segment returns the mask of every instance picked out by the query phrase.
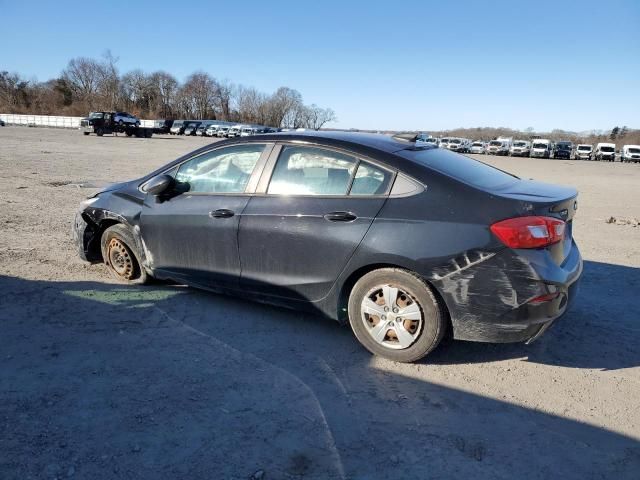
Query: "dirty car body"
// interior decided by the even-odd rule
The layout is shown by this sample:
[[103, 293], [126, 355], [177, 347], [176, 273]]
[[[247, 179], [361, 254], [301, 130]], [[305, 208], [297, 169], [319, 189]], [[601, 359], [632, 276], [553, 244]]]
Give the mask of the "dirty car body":
[[[534, 340], [574, 301], [583, 263], [571, 227], [577, 208], [577, 190], [518, 178], [476, 160], [429, 145], [420, 145], [386, 136], [335, 132], [287, 132], [227, 140], [196, 150], [141, 178], [109, 187], [84, 202], [76, 216], [74, 234], [80, 256], [91, 263], [103, 261], [99, 239], [107, 227], [120, 223], [130, 228], [141, 255], [142, 266], [150, 275], [214, 291], [236, 294], [278, 305], [308, 310], [342, 322], [347, 318], [347, 299], [354, 284], [367, 272], [389, 266], [411, 272], [430, 286], [446, 314], [455, 339], [492, 342], [518, 342]], [[282, 156], [297, 148], [328, 152], [354, 162], [346, 191], [314, 192], [273, 189]], [[179, 172], [195, 158], [235, 149], [256, 152], [255, 166], [246, 172], [242, 191], [233, 193], [196, 193], [181, 181]], [[551, 221], [558, 235], [550, 245], [520, 248], [501, 237], [501, 222], [536, 218]], [[145, 191], [147, 184], [165, 174], [175, 181], [169, 192], [158, 196]], [[380, 172], [386, 182], [374, 191], [361, 182], [361, 166]], [[316, 167], [309, 167], [312, 176], [327, 175]], [[535, 238], [538, 232], [535, 225], [527, 227]]]

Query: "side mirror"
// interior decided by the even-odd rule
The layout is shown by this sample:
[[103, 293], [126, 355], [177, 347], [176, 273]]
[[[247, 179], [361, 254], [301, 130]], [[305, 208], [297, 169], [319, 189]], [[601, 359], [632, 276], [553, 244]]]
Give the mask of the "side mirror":
[[152, 178], [146, 185], [145, 188], [146, 192], [152, 195], [157, 196], [168, 191], [172, 187], [174, 186], [175, 182], [174, 178], [166, 174], [162, 174]]

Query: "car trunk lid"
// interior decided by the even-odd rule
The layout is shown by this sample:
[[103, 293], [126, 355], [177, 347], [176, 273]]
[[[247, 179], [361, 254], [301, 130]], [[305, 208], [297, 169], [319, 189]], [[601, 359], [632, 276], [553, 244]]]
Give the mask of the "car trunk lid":
[[528, 180], [521, 180], [492, 192], [503, 199], [515, 201], [514, 207], [524, 215], [532, 215], [554, 217], [564, 220], [566, 224], [564, 237], [563, 241], [546, 247], [557, 264], [561, 265], [570, 253], [573, 241], [573, 219], [577, 211], [578, 204], [577, 199], [578, 193], [575, 188]]

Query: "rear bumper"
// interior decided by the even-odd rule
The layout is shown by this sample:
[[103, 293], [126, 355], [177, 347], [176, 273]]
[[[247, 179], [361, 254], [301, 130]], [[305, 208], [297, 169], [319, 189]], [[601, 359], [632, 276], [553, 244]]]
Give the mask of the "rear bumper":
[[[571, 249], [563, 264], [557, 265], [546, 250], [505, 250], [458, 273], [451, 274], [434, 282], [447, 305], [452, 321], [454, 338], [462, 340], [497, 343], [530, 342], [538, 338], [557, 320], [564, 315], [574, 302], [577, 295], [583, 267], [582, 259], [577, 245], [573, 241]], [[532, 302], [535, 298], [551, 294], [556, 296], [552, 299], [540, 302]]]

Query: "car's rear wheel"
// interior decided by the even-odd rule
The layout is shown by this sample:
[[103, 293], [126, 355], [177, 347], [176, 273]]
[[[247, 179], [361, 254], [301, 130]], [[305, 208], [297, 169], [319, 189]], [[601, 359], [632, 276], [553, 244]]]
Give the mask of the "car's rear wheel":
[[141, 256], [136, 245], [135, 239], [129, 229], [125, 226], [121, 224], [116, 224], [106, 229], [102, 235], [101, 244], [102, 254], [104, 262], [112, 276], [122, 282], [132, 284], [144, 284], [150, 279], [146, 272], [141, 266]]
[[360, 343], [372, 353], [399, 362], [413, 362], [423, 357], [435, 349], [442, 339], [446, 330], [446, 319], [438, 302], [429, 285], [416, 275], [406, 270], [391, 268], [384, 268], [370, 272], [358, 280], [351, 291], [348, 308], [350, 325]]

